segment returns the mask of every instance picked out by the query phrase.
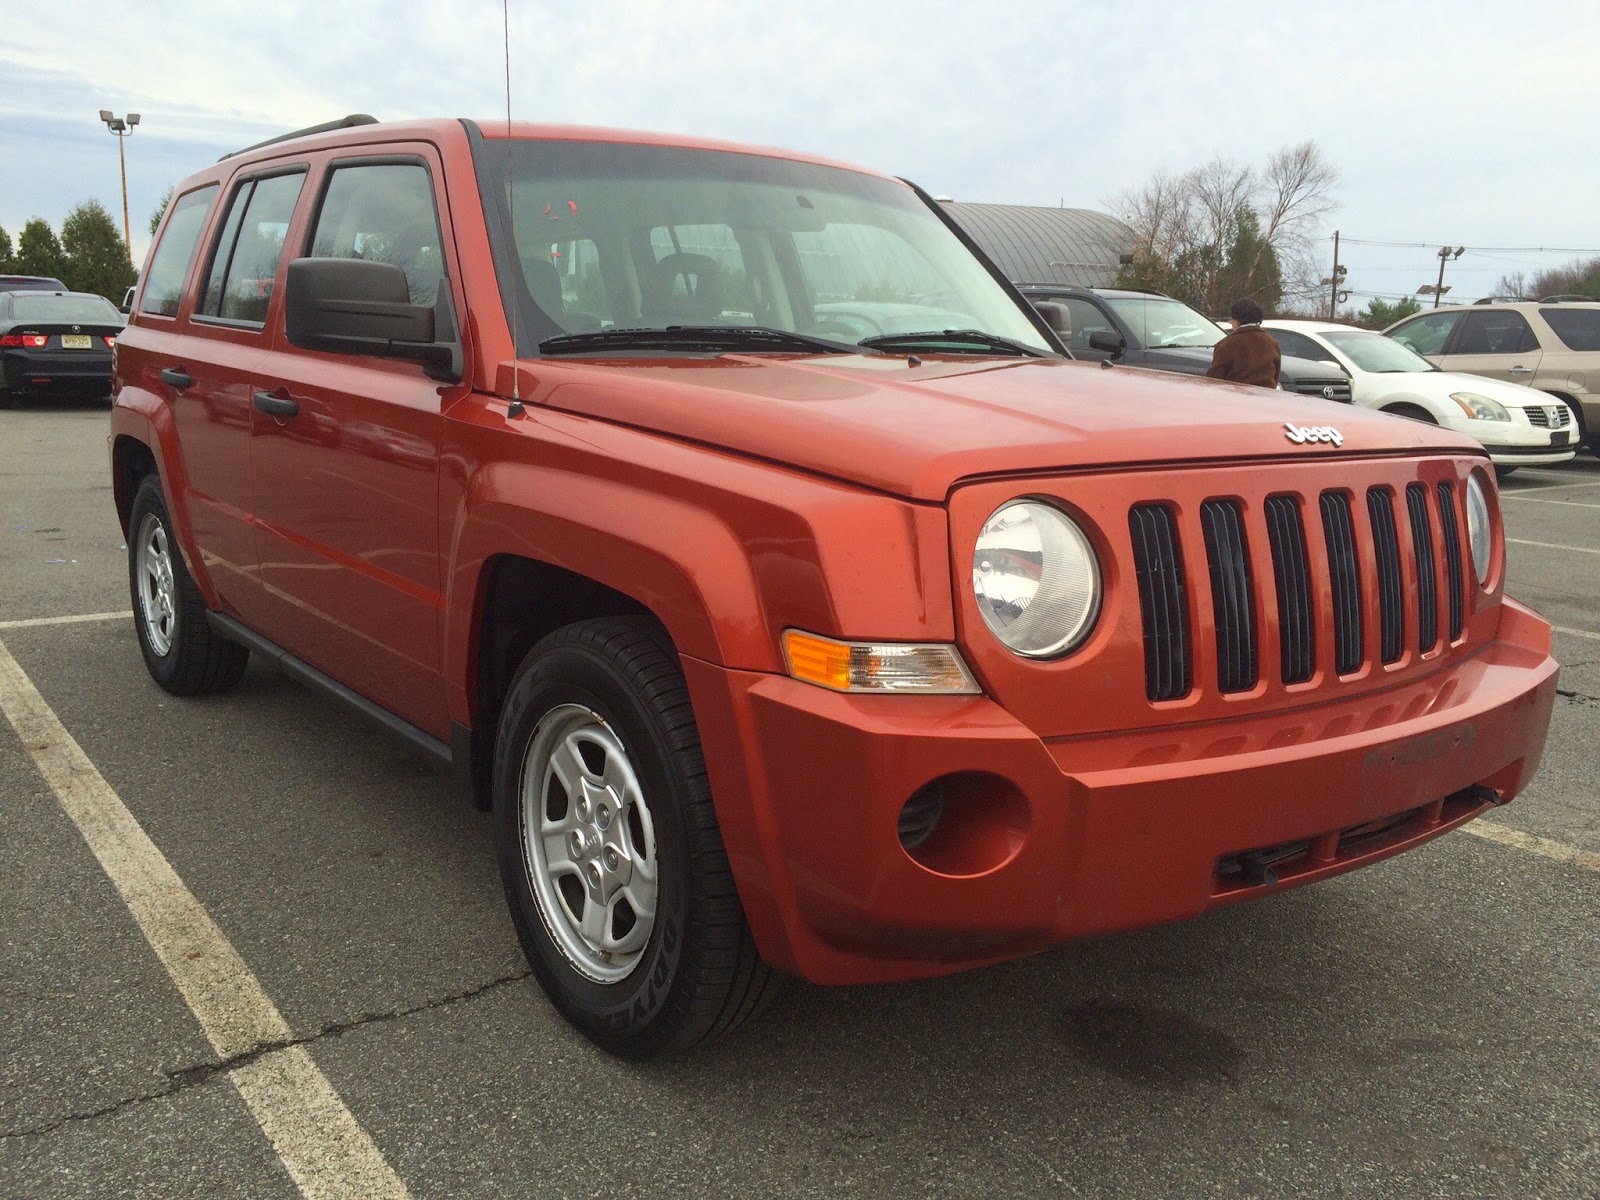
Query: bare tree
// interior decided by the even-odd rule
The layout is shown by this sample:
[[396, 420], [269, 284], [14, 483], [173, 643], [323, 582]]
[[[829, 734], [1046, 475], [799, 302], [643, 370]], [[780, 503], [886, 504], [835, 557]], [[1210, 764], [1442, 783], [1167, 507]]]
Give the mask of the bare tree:
[[[1176, 176], [1160, 171], [1142, 185], [1125, 189], [1105, 202], [1135, 229], [1137, 266], [1128, 276], [1147, 283], [1162, 279], [1192, 302], [1217, 312], [1234, 297], [1221, 297], [1217, 289], [1225, 282], [1263, 280], [1270, 274], [1274, 291], [1280, 286], [1284, 299], [1308, 299], [1320, 286], [1321, 266], [1317, 243], [1323, 221], [1335, 210], [1340, 174], [1311, 140], [1274, 151], [1260, 170], [1219, 157]], [[1244, 261], [1234, 261], [1230, 256], [1242, 252]]]

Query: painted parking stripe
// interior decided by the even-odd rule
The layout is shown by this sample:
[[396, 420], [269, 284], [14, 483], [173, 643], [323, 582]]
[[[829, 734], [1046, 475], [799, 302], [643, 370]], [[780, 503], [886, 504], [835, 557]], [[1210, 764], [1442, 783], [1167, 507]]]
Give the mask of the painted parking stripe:
[[1532, 540], [1512, 538], [1507, 537], [1505, 541], [1511, 544], [1523, 545], [1564, 551], [1593, 554], [1600, 554], [1600, 549], [1548, 543]]
[[1553, 632], [1570, 636], [1586, 639], [1600, 641], [1600, 633], [1590, 631], [1558, 626], [1552, 626]]
[[1600, 508], [1600, 504], [1588, 503], [1577, 501], [1549, 499], [1537, 496], [1525, 495], [1510, 495], [1502, 494], [1502, 500], [1518, 500], [1526, 502], [1563, 506], [1588, 508], [1592, 509]]
[[0, 707], [68, 817], [75, 823], [222, 1060], [253, 1055], [227, 1073], [301, 1192], [311, 1200], [359, 1197], [399, 1200], [410, 1194], [302, 1045], [291, 1045], [293, 1033], [246, 964], [40, 695], [7, 648], [0, 641]]
[[1600, 854], [1583, 850], [1570, 844], [1514, 830], [1488, 820], [1478, 819], [1460, 827], [1462, 831], [1492, 842], [1525, 851], [1558, 862], [1600, 873]]
[[102, 621], [131, 618], [133, 614], [131, 610], [66, 616], [8, 620], [0, 622], [0, 629], [11, 629]]
[[1549, 491], [1600, 487], [1600, 478], [1581, 482], [1575, 482], [1511, 489], [1502, 489], [1501, 494], [1503, 498], [1519, 498], [1528, 493]]

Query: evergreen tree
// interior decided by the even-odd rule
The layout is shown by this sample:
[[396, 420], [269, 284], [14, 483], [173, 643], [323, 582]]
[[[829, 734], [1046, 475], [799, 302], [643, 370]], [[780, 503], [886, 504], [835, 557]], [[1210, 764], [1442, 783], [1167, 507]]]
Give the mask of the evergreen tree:
[[169, 185], [163, 194], [157, 206], [149, 218], [149, 232], [153, 239], [156, 233], [162, 218], [173, 197], [175, 185]]
[[0, 273], [16, 273], [13, 244], [9, 235], [4, 228], [0, 226]]
[[97, 293], [118, 304], [126, 289], [134, 283], [135, 275], [126, 245], [111, 216], [99, 201], [91, 199], [81, 203], [69, 212], [62, 225], [61, 247], [65, 257], [65, 273], [62, 277], [72, 291]]
[[65, 279], [66, 262], [62, 247], [50, 225], [44, 219], [35, 217], [26, 223], [19, 236], [16, 257], [17, 273]]
[[1366, 309], [1354, 317], [1355, 324], [1368, 329], [1381, 330], [1406, 317], [1421, 311], [1421, 305], [1414, 298], [1404, 297], [1393, 303], [1374, 297], [1368, 304]]

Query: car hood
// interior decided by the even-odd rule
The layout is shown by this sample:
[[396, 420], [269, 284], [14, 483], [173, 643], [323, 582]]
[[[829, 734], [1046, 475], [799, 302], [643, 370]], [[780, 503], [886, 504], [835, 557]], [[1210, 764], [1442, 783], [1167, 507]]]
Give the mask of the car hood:
[[[958, 481], [985, 476], [1110, 467], [1444, 450], [1482, 452], [1476, 442], [1444, 429], [1289, 393], [1152, 371], [1052, 359], [909, 360], [900, 356], [796, 357], [722, 355], [715, 358], [578, 360], [545, 358], [520, 363], [519, 393], [533, 403], [647, 429], [921, 500], [942, 501]], [[1287, 425], [1336, 428], [1340, 441], [1291, 440]], [[508, 363], [496, 390], [511, 393]]]
[[1447, 403], [1451, 393], [1470, 392], [1487, 397], [1507, 407], [1526, 408], [1543, 408], [1554, 402], [1554, 397], [1533, 388], [1476, 375], [1439, 371], [1386, 374], [1369, 372], [1361, 377], [1370, 393], [1381, 397], [1405, 393]]

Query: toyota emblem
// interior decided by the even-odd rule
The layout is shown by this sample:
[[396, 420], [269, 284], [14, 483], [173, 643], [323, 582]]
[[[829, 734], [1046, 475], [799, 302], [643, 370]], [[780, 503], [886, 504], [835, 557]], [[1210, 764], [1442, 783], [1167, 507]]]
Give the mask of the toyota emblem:
[[1322, 395], [1326, 398], [1331, 400], [1335, 398], [1336, 394], [1336, 390], [1334, 386], [1330, 385], [1323, 388]]

